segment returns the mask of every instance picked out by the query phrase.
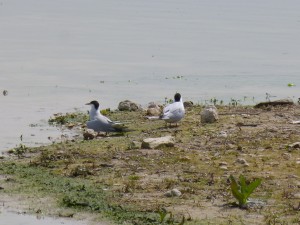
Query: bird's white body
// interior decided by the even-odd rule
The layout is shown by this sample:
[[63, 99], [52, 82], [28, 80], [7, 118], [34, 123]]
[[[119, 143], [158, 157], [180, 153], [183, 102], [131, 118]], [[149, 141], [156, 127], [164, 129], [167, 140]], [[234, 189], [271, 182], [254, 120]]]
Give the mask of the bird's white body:
[[99, 104], [97, 101], [98, 106], [97, 104], [96, 106], [92, 103], [96, 101], [92, 101], [91, 103], [88, 103], [88, 105], [91, 105], [91, 109], [89, 113], [90, 119], [86, 124], [87, 126], [87, 128], [92, 129], [97, 132], [120, 132], [125, 131], [122, 129], [126, 128], [123, 123], [115, 122], [111, 121], [110, 119], [100, 113]]
[[184, 119], [185, 111], [182, 99], [180, 96], [180, 100], [178, 100], [168, 105], [163, 109], [163, 113], [160, 119], [164, 120], [168, 123], [175, 123], [179, 122], [183, 117]]

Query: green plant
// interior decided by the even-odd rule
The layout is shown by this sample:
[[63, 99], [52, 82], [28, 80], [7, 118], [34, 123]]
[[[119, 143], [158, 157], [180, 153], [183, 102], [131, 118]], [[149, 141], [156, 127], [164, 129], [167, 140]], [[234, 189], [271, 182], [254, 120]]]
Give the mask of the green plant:
[[238, 200], [239, 204], [238, 202], [239, 207], [243, 208], [247, 208], [248, 199], [249, 197], [253, 192], [261, 183], [261, 179], [256, 179], [252, 182], [247, 185], [245, 177], [242, 175], [240, 175], [239, 180], [239, 182], [237, 182], [235, 178], [231, 175], [230, 176], [231, 185], [231, 189], [233, 196]]
[[84, 123], [88, 120], [88, 116], [86, 113], [80, 112], [74, 112], [72, 113], [68, 113], [64, 114], [60, 113], [54, 114], [48, 121], [49, 124], [52, 125], [66, 125], [74, 123]]
[[23, 156], [29, 149], [28, 147], [23, 144], [20, 144], [19, 146], [15, 148], [8, 151], [10, 154], [14, 154], [18, 156], [18, 158], [22, 158], [20, 157]]
[[[171, 213], [173, 212], [169, 212], [164, 208], [160, 208], [157, 213], [158, 213], [160, 217], [159, 222], [161, 224], [168, 224], [173, 225], [177, 224], [180, 225], [184, 225], [185, 223], [185, 216], [182, 216], [182, 218], [180, 222], [175, 222], [175, 219], [173, 214]], [[167, 217], [168, 215], [168, 219]]]
[[167, 210], [164, 208], [162, 208], [158, 210], [158, 213], [160, 217], [160, 221], [159, 219], [160, 223], [163, 223], [165, 219], [168, 214]]

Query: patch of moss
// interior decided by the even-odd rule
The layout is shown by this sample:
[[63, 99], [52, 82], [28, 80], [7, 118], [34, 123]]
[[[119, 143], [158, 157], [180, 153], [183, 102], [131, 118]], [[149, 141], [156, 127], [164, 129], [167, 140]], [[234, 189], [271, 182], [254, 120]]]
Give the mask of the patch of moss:
[[56, 114], [48, 120], [48, 123], [51, 125], [65, 125], [77, 123], [85, 123], [88, 119], [88, 114], [86, 113], [79, 112], [75, 112], [73, 113], [64, 113], [66, 114], [60, 113]]

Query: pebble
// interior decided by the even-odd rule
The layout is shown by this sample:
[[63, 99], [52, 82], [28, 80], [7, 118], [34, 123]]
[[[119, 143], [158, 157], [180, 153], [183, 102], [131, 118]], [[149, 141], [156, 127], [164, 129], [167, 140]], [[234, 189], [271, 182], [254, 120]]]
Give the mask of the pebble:
[[91, 129], [86, 129], [88, 130], [85, 130], [83, 134], [84, 140], [91, 140], [97, 137], [97, 132], [95, 132], [95, 131]]
[[235, 161], [238, 163], [243, 164], [245, 164], [243, 165], [248, 164], [246, 160], [243, 158], [239, 158]]
[[157, 116], [161, 115], [162, 111], [161, 107], [159, 105], [152, 102], [150, 103], [149, 104], [147, 111], [147, 115], [150, 116]]
[[219, 118], [217, 108], [215, 106], [211, 105], [212, 106], [206, 106], [204, 110], [201, 113], [201, 122], [204, 123], [212, 123], [216, 122]]
[[157, 149], [163, 146], [172, 147], [174, 146], [175, 142], [175, 138], [172, 136], [163, 136], [165, 137], [153, 138], [147, 138], [143, 140], [141, 147], [147, 149]]
[[229, 164], [226, 162], [221, 162], [220, 161], [219, 166], [227, 166]]
[[118, 106], [118, 109], [121, 111], [137, 111], [142, 109], [141, 106], [136, 103], [133, 102], [129, 100], [124, 100], [126, 101], [121, 101]]
[[178, 197], [182, 195], [182, 194], [179, 190], [175, 188], [176, 189], [173, 189], [169, 191], [167, 191], [164, 195], [164, 196], [169, 197]]
[[221, 131], [218, 136], [223, 138], [227, 138], [228, 136], [227, 132], [225, 131]]
[[283, 152], [282, 157], [287, 160], [291, 158], [292, 157], [290, 153], [284, 153]]
[[233, 144], [228, 144], [228, 148], [231, 149], [235, 149], [237, 147]]
[[188, 108], [193, 107], [194, 103], [191, 101], [186, 101], [183, 103], [185, 108]]
[[6, 90], [4, 90], [3, 93], [4, 96], [7, 96], [8, 95], [8, 91]]
[[228, 167], [224, 165], [219, 167], [219, 168], [223, 170], [228, 170]]
[[300, 199], [300, 193], [295, 193], [294, 196], [294, 198], [299, 199]]
[[300, 142], [295, 142], [295, 143], [288, 145], [289, 149], [289, 150], [294, 149], [299, 149], [300, 147]]

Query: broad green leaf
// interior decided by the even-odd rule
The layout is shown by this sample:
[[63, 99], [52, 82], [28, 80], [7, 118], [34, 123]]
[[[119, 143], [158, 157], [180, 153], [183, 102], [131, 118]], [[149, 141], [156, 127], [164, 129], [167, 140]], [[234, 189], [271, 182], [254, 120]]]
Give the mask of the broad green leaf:
[[261, 179], [257, 179], [248, 185], [247, 185], [245, 177], [242, 175], [240, 175], [239, 180], [239, 184], [236, 180], [232, 175], [230, 175], [231, 185], [231, 190], [233, 195], [239, 202], [239, 206], [243, 207], [244, 206], [246, 205], [248, 198], [256, 188], [260, 185], [261, 181]]
[[241, 192], [240, 191], [240, 187], [233, 176], [231, 175], [230, 174], [231, 186], [231, 190], [233, 195], [239, 202], [240, 204], [243, 200], [243, 196]]
[[246, 196], [245, 196], [247, 200], [248, 198], [253, 192], [261, 183], [261, 179], [257, 179], [251, 183], [247, 186]]
[[247, 192], [247, 186], [245, 177], [242, 175], [240, 175], [239, 180], [240, 180], [241, 192], [243, 194]]

